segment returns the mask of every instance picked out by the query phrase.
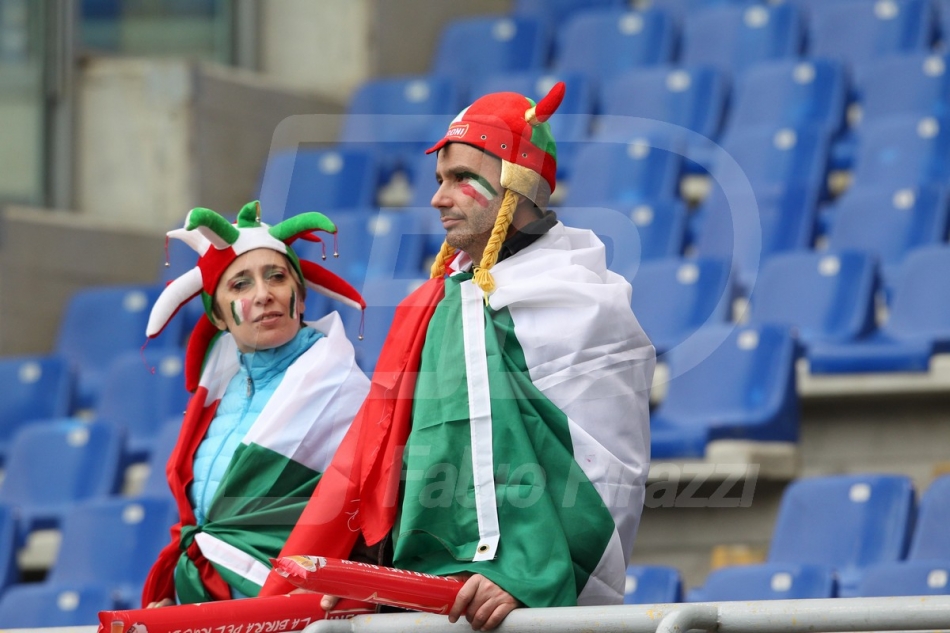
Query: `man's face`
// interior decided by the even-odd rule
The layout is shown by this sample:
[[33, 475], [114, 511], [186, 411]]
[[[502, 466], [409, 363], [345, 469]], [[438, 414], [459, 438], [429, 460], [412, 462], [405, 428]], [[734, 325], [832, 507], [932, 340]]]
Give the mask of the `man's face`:
[[439, 188], [431, 200], [431, 205], [439, 211], [448, 244], [456, 249], [468, 253], [474, 261], [478, 262], [487, 243], [503, 200], [503, 190], [500, 183], [501, 160], [471, 146], [460, 143], [449, 143], [438, 152], [436, 176]]

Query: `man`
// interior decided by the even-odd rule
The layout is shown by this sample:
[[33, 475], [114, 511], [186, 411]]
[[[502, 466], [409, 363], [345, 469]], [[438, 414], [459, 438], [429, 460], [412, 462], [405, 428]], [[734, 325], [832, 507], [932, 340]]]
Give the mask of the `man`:
[[[350, 557], [354, 543], [379, 546], [384, 565], [467, 579], [449, 615], [452, 622], [464, 614], [474, 629], [494, 629], [514, 607], [621, 603], [625, 571], [639, 519], [648, 467], [648, 399], [655, 361], [654, 350], [629, 308], [631, 286], [606, 268], [604, 246], [590, 231], [567, 228], [545, 207], [555, 184], [556, 148], [546, 121], [560, 103], [565, 86], [558, 84], [538, 105], [515, 93], [496, 93], [479, 98], [450, 124], [447, 135], [428, 152], [438, 152], [436, 177], [440, 185], [432, 200], [446, 232], [446, 241], [433, 267], [433, 278], [401, 303], [375, 371], [371, 392], [282, 553]], [[272, 574], [261, 595], [287, 590]]]

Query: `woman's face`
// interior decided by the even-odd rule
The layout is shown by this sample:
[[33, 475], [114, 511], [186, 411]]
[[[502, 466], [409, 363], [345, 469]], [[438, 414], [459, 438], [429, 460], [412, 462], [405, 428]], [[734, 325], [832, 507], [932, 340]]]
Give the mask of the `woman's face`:
[[219, 280], [214, 299], [217, 309], [215, 324], [219, 329], [230, 331], [240, 350], [244, 353], [274, 348], [289, 342], [300, 329], [300, 315], [303, 311], [300, 288], [293, 271], [286, 257], [276, 251], [261, 248], [245, 253], [234, 260]]

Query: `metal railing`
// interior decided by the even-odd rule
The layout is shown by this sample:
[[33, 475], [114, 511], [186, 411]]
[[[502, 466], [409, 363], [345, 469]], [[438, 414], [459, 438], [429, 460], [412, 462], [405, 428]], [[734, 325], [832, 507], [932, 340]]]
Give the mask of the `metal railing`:
[[[614, 606], [520, 609], [513, 611], [497, 630], [501, 633], [681, 633], [694, 629], [727, 633], [793, 633], [877, 631], [950, 631], [950, 596], [924, 596], [918, 597], [851, 598]], [[304, 633], [457, 633], [472, 630], [464, 619], [451, 625], [445, 616], [419, 613], [399, 613], [361, 616], [348, 620], [330, 620], [317, 622], [304, 629]]]

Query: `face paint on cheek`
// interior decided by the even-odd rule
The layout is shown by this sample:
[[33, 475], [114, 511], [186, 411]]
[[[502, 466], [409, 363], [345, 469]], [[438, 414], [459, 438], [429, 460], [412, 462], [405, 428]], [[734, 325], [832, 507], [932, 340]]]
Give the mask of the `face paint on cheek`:
[[250, 311], [250, 301], [246, 299], [239, 299], [231, 302], [231, 313], [236, 325], [240, 325], [244, 322], [248, 320]]
[[497, 192], [486, 179], [473, 173], [467, 172], [461, 175], [469, 180], [460, 186], [461, 191], [466, 195], [473, 198], [480, 206], [487, 207], [492, 200], [497, 196]]
[[289, 309], [291, 316], [292, 320], [297, 320], [299, 316], [297, 312], [297, 294], [295, 290], [292, 290], [291, 293]]

